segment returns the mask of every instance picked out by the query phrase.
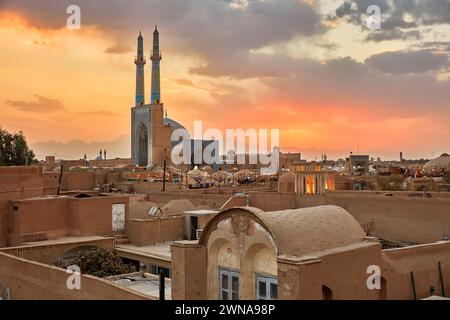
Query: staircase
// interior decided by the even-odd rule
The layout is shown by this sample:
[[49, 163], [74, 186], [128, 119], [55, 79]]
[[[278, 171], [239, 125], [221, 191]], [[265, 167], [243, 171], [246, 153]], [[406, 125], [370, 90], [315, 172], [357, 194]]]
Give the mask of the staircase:
[[130, 244], [131, 242], [130, 240], [126, 234], [117, 234], [113, 236], [115, 237], [115, 244], [117, 245]]

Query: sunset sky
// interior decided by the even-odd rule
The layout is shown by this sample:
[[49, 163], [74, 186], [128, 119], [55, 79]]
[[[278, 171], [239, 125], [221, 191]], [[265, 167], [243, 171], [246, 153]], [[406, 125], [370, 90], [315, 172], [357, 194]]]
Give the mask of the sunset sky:
[[[161, 70], [162, 100], [170, 117], [192, 130], [194, 120], [203, 120], [205, 128], [279, 128], [282, 150], [316, 150], [316, 156], [331, 151], [344, 155], [352, 151], [388, 158], [397, 159], [399, 150], [404, 152], [406, 158], [429, 158], [450, 150], [450, 0], [126, 0], [69, 1], [61, 0], [0, 0], [0, 127], [10, 131], [22, 130], [31, 144], [52, 141], [64, 143], [77, 139], [88, 142], [113, 141], [130, 133], [130, 108], [134, 102], [135, 80], [134, 60], [138, 31], [142, 30], [145, 53], [148, 61], [154, 25], [158, 25], [162, 53]], [[367, 6], [377, 4], [382, 10], [381, 30], [370, 31], [365, 24]], [[81, 7], [81, 30], [66, 29], [66, 7], [75, 3]], [[146, 63], [146, 102], [150, 100], [150, 64]], [[108, 156], [129, 156], [129, 149], [125, 149]], [[82, 157], [84, 150], [74, 150], [73, 157]]]

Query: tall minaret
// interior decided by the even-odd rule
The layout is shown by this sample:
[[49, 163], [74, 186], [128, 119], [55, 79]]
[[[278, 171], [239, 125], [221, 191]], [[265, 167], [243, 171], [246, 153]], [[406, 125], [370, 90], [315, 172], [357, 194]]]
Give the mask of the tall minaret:
[[136, 92], [135, 105], [140, 106], [145, 103], [144, 74], [144, 66], [146, 62], [144, 55], [143, 44], [143, 38], [140, 31], [139, 33], [138, 42], [137, 54], [135, 59], [136, 69]]
[[151, 55], [152, 67], [152, 72], [151, 95], [151, 105], [156, 101], [161, 102], [160, 91], [160, 62], [162, 58], [159, 48], [159, 33], [156, 25], [153, 34], [153, 50]]

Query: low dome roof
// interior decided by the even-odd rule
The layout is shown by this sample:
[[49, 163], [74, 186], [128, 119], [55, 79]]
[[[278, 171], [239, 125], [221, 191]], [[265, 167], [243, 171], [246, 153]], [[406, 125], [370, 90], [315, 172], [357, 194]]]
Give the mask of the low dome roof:
[[161, 210], [165, 215], [169, 215], [180, 214], [184, 212], [184, 211], [195, 210], [196, 206], [186, 199], [175, 199], [170, 201], [163, 206], [162, 205]]
[[173, 130], [180, 129], [185, 129], [185, 127], [181, 125], [181, 124], [174, 120], [166, 117], [164, 118], [163, 119], [163, 124], [171, 126]]
[[423, 168], [426, 169], [437, 169], [439, 170], [444, 169], [448, 171], [450, 171], [450, 155], [446, 153], [444, 153], [439, 157], [429, 161], [425, 164]]
[[208, 223], [203, 230], [200, 239], [200, 244], [206, 244], [209, 234], [214, 230], [216, 225], [221, 221], [228, 218], [233, 215], [238, 214], [249, 215], [270, 233], [274, 240], [277, 248], [278, 255], [295, 256], [295, 257], [318, 256], [320, 252], [362, 242], [365, 235], [364, 231], [354, 217], [344, 209], [340, 207], [332, 205], [323, 206], [267, 212], [251, 207], [238, 207], [225, 210], [219, 213], [212, 219]]

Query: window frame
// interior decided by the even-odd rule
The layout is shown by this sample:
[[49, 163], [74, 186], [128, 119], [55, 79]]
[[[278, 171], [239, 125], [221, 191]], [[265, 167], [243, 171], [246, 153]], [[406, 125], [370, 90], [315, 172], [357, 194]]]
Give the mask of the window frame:
[[[237, 300], [231, 298], [233, 297], [233, 293], [237, 293], [237, 299], [238, 300], [240, 300], [240, 274], [239, 270], [227, 268], [219, 267], [218, 278], [219, 299], [221, 300]], [[222, 276], [225, 275], [228, 277], [228, 282], [227, 284], [228, 288], [223, 288], [222, 285]], [[237, 277], [238, 281], [238, 285], [237, 290], [233, 290], [232, 285], [232, 283], [233, 277]], [[226, 292], [228, 297], [228, 299], [224, 299], [224, 292]]]
[[[255, 299], [258, 300], [277, 300], [278, 298], [278, 280], [276, 276], [265, 274], [259, 273], [255, 273]], [[265, 293], [266, 293], [265, 297], [260, 296], [260, 282], [264, 282], [265, 284]], [[272, 297], [271, 292], [271, 284], [275, 284], [276, 286], [276, 298]]]

